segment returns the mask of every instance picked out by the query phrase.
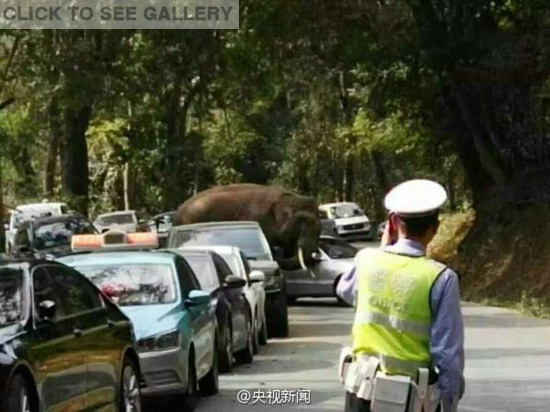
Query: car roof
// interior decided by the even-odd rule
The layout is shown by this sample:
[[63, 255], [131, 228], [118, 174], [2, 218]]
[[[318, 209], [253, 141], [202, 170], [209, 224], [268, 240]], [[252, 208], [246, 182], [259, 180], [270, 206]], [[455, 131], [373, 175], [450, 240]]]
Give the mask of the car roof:
[[169, 215], [173, 215], [177, 212], [173, 211], [168, 211], [170, 212], [166, 212], [160, 213], [154, 216], [154, 218], [156, 218]]
[[57, 260], [70, 266], [82, 266], [87, 265], [91, 266], [103, 264], [124, 263], [147, 264], [157, 263], [160, 264], [172, 263], [177, 255], [174, 253], [167, 250], [163, 251], [102, 251], [90, 253], [85, 253], [73, 254], [61, 257]]
[[320, 209], [324, 209], [332, 207], [348, 205], [359, 206], [354, 202], [336, 202], [332, 203], [329, 203], [320, 205], [319, 207]]
[[135, 214], [135, 210], [126, 210], [122, 211], [119, 211], [104, 213], [97, 216], [99, 218], [107, 216], [119, 215], [130, 214]]
[[222, 227], [226, 229], [236, 229], [245, 227], [249, 227], [260, 228], [259, 223], [254, 221], [222, 221], [218, 222], [210, 222], [198, 223], [183, 225], [175, 226], [171, 229], [179, 230], [194, 229], [203, 229], [207, 230]]
[[78, 219], [81, 220], [87, 220], [85, 216], [77, 214], [71, 213], [69, 214], [59, 215], [46, 217], [42, 217], [31, 220], [32, 224], [43, 224], [60, 222], [65, 221]]
[[53, 208], [64, 206], [67, 206], [66, 203], [60, 202], [46, 202], [42, 203], [35, 203], [19, 205], [15, 207], [15, 209], [24, 210], [29, 209], [48, 208], [48, 206], [52, 206], [50, 207]]
[[187, 246], [178, 250], [191, 253], [195, 251], [199, 252], [202, 251], [207, 251], [214, 252], [220, 254], [240, 254], [240, 250], [238, 247], [230, 246], [222, 246], [209, 245], [205, 246]]

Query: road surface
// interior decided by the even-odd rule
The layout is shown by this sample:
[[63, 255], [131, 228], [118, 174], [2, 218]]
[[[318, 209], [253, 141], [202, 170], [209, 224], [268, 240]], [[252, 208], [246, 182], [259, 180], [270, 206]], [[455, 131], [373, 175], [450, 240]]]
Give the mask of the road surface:
[[[337, 380], [337, 359], [341, 346], [347, 343], [352, 319], [352, 309], [338, 306], [336, 302], [328, 299], [300, 301], [290, 309], [291, 327], [291, 336], [286, 339], [271, 340], [256, 357], [252, 365], [237, 367], [231, 375], [222, 375], [220, 395], [212, 398], [202, 399], [197, 412], [215, 412], [252, 411], [257, 412], [306, 410], [319, 412], [342, 411], [344, 399], [342, 389]], [[466, 326], [466, 369], [467, 391], [459, 410], [465, 412], [493, 411], [498, 412], [550, 412], [550, 321], [526, 318], [504, 309], [486, 307], [464, 303], [463, 310]], [[264, 405], [260, 400], [254, 405], [242, 405], [236, 399], [238, 391], [243, 389], [253, 392], [260, 389], [262, 395], [255, 397], [268, 403], [267, 397], [268, 389], [309, 389], [311, 404]]]

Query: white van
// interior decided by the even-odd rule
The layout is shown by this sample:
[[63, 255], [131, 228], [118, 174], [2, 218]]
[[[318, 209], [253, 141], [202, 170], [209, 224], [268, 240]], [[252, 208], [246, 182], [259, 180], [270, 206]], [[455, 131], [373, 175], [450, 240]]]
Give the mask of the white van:
[[369, 219], [364, 212], [360, 209], [358, 205], [352, 202], [339, 202], [337, 203], [330, 203], [319, 206], [320, 215], [324, 218], [333, 220], [335, 225], [335, 231], [338, 237], [349, 239], [373, 239], [371, 224]]
[[11, 211], [8, 225], [5, 236], [6, 240], [6, 253], [10, 253], [12, 248], [15, 234], [21, 222], [42, 217], [57, 216], [69, 213], [69, 209], [66, 203], [56, 203], [42, 202], [44, 203], [26, 204], [17, 206], [14, 211]]

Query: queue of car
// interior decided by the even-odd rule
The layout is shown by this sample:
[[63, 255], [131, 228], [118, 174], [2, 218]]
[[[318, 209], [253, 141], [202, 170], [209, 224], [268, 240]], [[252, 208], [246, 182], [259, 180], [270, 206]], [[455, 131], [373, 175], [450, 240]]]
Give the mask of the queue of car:
[[314, 265], [308, 270], [280, 271], [258, 222], [218, 222], [172, 227], [172, 211], [158, 216], [145, 228], [133, 211], [100, 215], [93, 224], [83, 216], [62, 208], [62, 204], [41, 203], [33, 206], [30, 212], [12, 214], [14, 234], [10, 241], [12, 259], [0, 264], [0, 411], [93, 410], [141, 411], [142, 395], [151, 401], [171, 400], [188, 412], [194, 409], [200, 396], [211, 396], [218, 392], [218, 374], [232, 371], [235, 365], [251, 363], [269, 337], [288, 336], [288, 303], [300, 298], [333, 296], [340, 276], [351, 267], [356, 249], [335, 237], [321, 236], [319, 251], [313, 255]]

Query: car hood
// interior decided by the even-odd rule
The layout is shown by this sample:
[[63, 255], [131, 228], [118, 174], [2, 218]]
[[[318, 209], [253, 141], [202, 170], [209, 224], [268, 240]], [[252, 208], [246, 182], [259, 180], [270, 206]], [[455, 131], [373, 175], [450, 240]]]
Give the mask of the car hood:
[[132, 306], [124, 306], [120, 309], [129, 317], [133, 324], [136, 340], [139, 340], [167, 332], [178, 327], [178, 323], [183, 313], [182, 306], [178, 303], [171, 304], [154, 305]]
[[341, 274], [349, 272], [354, 266], [354, 259], [352, 258], [344, 258], [340, 259], [332, 259], [330, 260], [330, 264], [334, 270]]
[[271, 274], [275, 272], [279, 267], [277, 262], [276, 261], [264, 260], [249, 260], [249, 264], [252, 270], [258, 270], [263, 272], [266, 276]]
[[0, 328], [0, 345], [2, 345], [6, 343], [20, 335], [20, 334], [24, 332], [24, 330], [19, 323], [15, 323], [17, 324], [12, 324], [7, 326], [1, 327]]
[[355, 216], [357, 217], [341, 218], [336, 218], [335, 221], [336, 225], [340, 226], [347, 225], [362, 223], [366, 223], [369, 222], [368, 218], [365, 216]]

